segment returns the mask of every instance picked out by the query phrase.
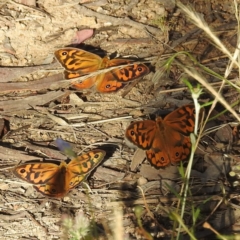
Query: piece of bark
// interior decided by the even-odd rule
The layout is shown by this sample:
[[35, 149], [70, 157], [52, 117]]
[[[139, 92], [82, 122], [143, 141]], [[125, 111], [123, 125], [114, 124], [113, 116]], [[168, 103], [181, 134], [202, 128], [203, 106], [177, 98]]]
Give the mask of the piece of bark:
[[52, 84], [59, 82], [64, 79], [62, 73], [60, 73], [55, 75], [54, 75], [44, 78], [35, 81], [23, 82], [5, 83], [1, 83], [0, 81], [0, 93], [6, 93], [16, 91], [28, 90], [33, 91], [39, 91], [44, 89], [48, 89], [50, 88]]
[[65, 95], [65, 92], [58, 90], [60, 91], [54, 91], [48, 92], [45, 94], [38, 95], [34, 96], [27, 97], [22, 99], [14, 100], [1, 101], [0, 104], [0, 111], [7, 113], [7, 112], [12, 113], [13, 111], [17, 111], [27, 109], [34, 107], [38, 105], [39, 106], [43, 105], [49, 102], [61, 97]]
[[27, 154], [27, 153], [23, 151], [17, 150], [10, 148], [0, 146], [0, 159], [6, 160], [11, 161], [9, 160], [13, 161], [13, 163], [17, 161], [25, 161], [38, 160], [42, 160], [42, 158], [35, 156], [31, 156]]
[[0, 79], [0, 83], [7, 82], [11, 82], [21, 77], [26, 75], [31, 74], [37, 71], [42, 71], [42, 70], [46, 71], [52, 69], [54, 69], [60, 66], [58, 62], [56, 62], [54, 63], [45, 65], [35, 66], [19, 66], [15, 67], [3, 66], [0, 67], [0, 74], [1, 78]]

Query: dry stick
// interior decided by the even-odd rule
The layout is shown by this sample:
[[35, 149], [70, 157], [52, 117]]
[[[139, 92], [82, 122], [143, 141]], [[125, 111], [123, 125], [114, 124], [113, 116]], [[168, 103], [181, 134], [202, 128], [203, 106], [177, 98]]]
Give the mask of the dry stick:
[[96, 12], [88, 8], [81, 5], [78, 5], [74, 7], [80, 12], [78, 13], [89, 16], [94, 16], [101, 20], [108, 21], [113, 23], [113, 25], [126, 25], [142, 30], [146, 30], [153, 34], [157, 35], [161, 33], [162, 35], [163, 33], [161, 30], [161, 29], [156, 28], [136, 22], [127, 17], [123, 18], [119, 18], [106, 15], [99, 13]]
[[[190, 89], [187, 87], [184, 87], [180, 88], [166, 90], [162, 90], [157, 93], [168, 93], [177, 92], [181, 91], [181, 92], [185, 90], [186, 90]], [[222, 84], [222, 80], [221, 82], [209, 83], [209, 85], [214, 87], [215, 88], [219, 87], [220, 84]], [[237, 78], [230, 80], [227, 81], [232, 82], [236, 82], [240, 80]], [[226, 85], [227, 88], [229, 85]], [[203, 85], [202, 87], [204, 87]]]
[[[55, 88], [59, 89], [60, 88], [59, 83], [63, 78], [62, 73], [58, 73], [60, 74], [57, 74], [42, 78], [34, 81], [22, 82], [12, 82], [8, 83], [4, 82], [0, 82], [0, 93], [1, 93], [25, 90], [35, 91], [39, 91], [39, 90], [51, 88], [54, 83], [58, 86]], [[0, 71], [1, 73], [4, 71]]]

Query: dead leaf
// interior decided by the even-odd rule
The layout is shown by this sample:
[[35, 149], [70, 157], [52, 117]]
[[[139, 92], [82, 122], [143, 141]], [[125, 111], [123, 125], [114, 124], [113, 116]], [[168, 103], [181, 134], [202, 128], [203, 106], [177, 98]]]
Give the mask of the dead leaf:
[[131, 171], [136, 171], [137, 167], [143, 162], [146, 157], [145, 151], [141, 149], [138, 148], [135, 152], [133, 156], [133, 159], [132, 159], [130, 167]]

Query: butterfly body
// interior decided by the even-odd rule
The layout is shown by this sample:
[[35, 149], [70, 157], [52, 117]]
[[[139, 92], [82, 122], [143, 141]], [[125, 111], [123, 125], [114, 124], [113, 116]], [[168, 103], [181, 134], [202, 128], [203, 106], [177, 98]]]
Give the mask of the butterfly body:
[[22, 164], [14, 168], [13, 173], [19, 178], [30, 183], [34, 184], [34, 188], [39, 192], [40, 192], [44, 195], [51, 197], [62, 197], [68, 193], [72, 189], [82, 182], [97, 165], [101, 162], [105, 155], [105, 151], [101, 150], [94, 150], [92, 151], [72, 159], [69, 163], [62, 162], [58, 165], [54, 163], [49, 163], [45, 162], [41, 163], [28, 163]]
[[194, 109], [194, 105], [186, 105], [174, 111], [168, 115], [163, 119], [157, 116], [156, 121], [149, 120], [139, 121], [134, 122], [127, 128], [126, 133], [126, 138], [135, 145], [144, 150], [146, 150], [146, 156], [150, 163], [157, 168], [166, 166], [171, 163], [173, 164], [182, 160], [186, 159], [190, 154], [191, 144], [190, 137], [190, 133], [194, 131], [195, 114]]
[[[105, 69], [116, 66], [120, 67], [97, 75], [93, 77], [89, 77], [80, 83], [73, 84], [73, 87], [80, 89], [86, 89], [95, 86], [97, 91], [104, 93], [113, 92], [118, 90], [124, 86], [124, 84], [143, 76], [149, 73], [149, 68], [144, 64], [134, 64], [133, 60], [127, 59], [118, 59], [118, 58], [110, 60], [110, 59], [106, 57], [102, 58], [97, 55], [80, 49], [72, 48], [64, 48], [56, 51], [55, 56], [62, 66], [65, 68], [64, 75], [66, 79], [71, 79], [75, 78], [103, 69]], [[121, 66], [122, 65], [128, 65], [126, 66]]]

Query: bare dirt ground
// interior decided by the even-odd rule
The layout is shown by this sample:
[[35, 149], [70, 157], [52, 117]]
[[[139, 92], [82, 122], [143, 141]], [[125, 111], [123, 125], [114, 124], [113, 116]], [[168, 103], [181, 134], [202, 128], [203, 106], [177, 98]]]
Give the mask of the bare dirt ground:
[[[140, 0], [126, 1], [90, 1], [44, 1], [17, 1], [9, 0], [0, 2], [0, 65], [0, 106], [2, 118], [9, 122], [10, 130], [2, 139], [0, 150], [0, 161], [1, 165], [0, 180], [0, 239], [68, 239], [63, 233], [62, 220], [67, 218], [78, 219], [88, 219], [96, 223], [95, 230], [102, 239], [111, 239], [112, 223], [117, 220], [113, 210], [121, 207], [123, 211], [122, 225], [124, 234], [122, 239], [152, 239], [144, 235], [143, 228], [156, 239], [169, 239], [173, 229], [167, 210], [175, 211], [178, 199], [166, 184], [179, 193], [182, 181], [176, 165], [157, 170], [146, 161], [144, 152], [131, 149], [126, 145], [124, 138], [125, 130], [133, 119], [146, 119], [157, 114], [165, 115], [178, 107], [192, 102], [191, 95], [180, 79], [184, 74], [177, 64], [172, 65], [168, 74], [161, 66], [164, 61], [177, 52], [188, 51], [203, 65], [223, 75], [228, 62], [226, 56], [212, 45], [205, 34], [190, 22], [173, 1]], [[192, 226], [192, 204], [202, 210], [195, 233], [197, 239], [208, 239], [210, 231], [201, 227], [206, 220], [218, 231], [225, 229], [228, 234], [239, 231], [237, 227], [239, 211], [236, 176], [229, 179], [229, 173], [239, 160], [238, 130], [227, 124], [224, 128], [204, 136], [195, 157], [196, 163], [192, 172], [191, 193], [185, 219], [186, 226]], [[53, 52], [65, 46], [72, 46], [87, 49], [91, 47], [103, 51], [109, 56], [133, 56], [144, 60], [150, 66], [151, 72], [142, 79], [135, 81], [135, 85], [128, 86], [116, 93], [102, 94], [89, 90], [82, 92], [68, 88], [60, 88], [58, 84], [63, 78], [60, 74], [63, 70], [54, 58]], [[67, 160], [66, 156], [59, 151], [53, 142], [58, 138], [71, 142], [76, 152], [86, 151], [96, 148], [101, 148], [107, 152], [105, 159], [90, 175], [87, 182], [89, 187], [83, 183], [62, 199], [50, 199], [36, 192], [31, 185], [24, 183], [12, 175], [11, 168], [22, 162], [30, 160], [54, 159]], [[227, 1], [213, 1], [182, 1], [185, 5], [190, 4], [205, 20], [219, 38], [231, 51], [235, 48], [237, 40], [237, 27], [234, 4]], [[77, 30], [95, 28], [95, 35], [80, 45], [73, 44]], [[226, 88], [223, 93], [229, 103], [238, 100], [238, 95]], [[138, 205], [144, 208], [141, 218], [143, 229], [139, 226], [133, 207]], [[231, 115], [226, 114], [213, 122], [211, 127], [232, 121]], [[201, 69], [186, 57], [179, 57], [180, 62], [205, 74]], [[214, 97], [206, 91], [200, 98], [201, 102], [209, 102]], [[218, 81], [213, 75], [205, 75], [210, 83]], [[238, 77], [237, 70], [230, 73], [229, 80]], [[188, 239], [184, 234], [182, 239]], [[223, 109], [219, 106], [218, 112]]]

